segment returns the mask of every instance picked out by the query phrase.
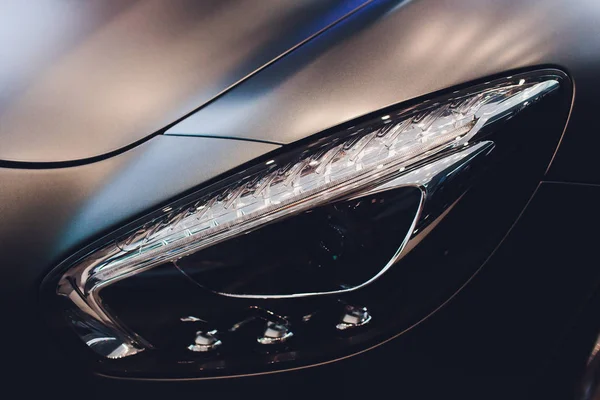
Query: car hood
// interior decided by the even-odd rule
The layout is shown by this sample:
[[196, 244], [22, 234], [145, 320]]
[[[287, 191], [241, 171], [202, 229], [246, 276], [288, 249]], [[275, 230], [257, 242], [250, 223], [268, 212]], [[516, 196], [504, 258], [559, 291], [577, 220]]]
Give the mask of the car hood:
[[248, 1], [217, 0], [203, 1], [97, 1], [79, 2], [47, 0], [33, 4], [26, 2], [9, 2], [0, 6], [0, 160], [19, 162], [58, 162], [88, 159], [109, 154], [132, 145], [161, 130], [195, 110], [235, 84], [349, 13], [367, 1], [311, 0], [292, 2], [272, 0]]

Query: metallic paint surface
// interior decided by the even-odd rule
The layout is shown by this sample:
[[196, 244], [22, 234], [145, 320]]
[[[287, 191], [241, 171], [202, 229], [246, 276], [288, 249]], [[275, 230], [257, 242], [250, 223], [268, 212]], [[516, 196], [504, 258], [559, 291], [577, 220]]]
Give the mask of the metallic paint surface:
[[235, 83], [358, 7], [367, 0], [309, 0], [290, 2], [275, 0], [240, 1], [224, 0], [193, 1], [187, 0], [159, 1], [65, 1], [47, 0], [32, 2], [15, 0], [0, 3], [0, 160], [31, 162], [54, 162], [84, 159], [115, 151], [153, 134], [195, 109]]
[[[561, 0], [507, 1], [481, 0], [421, 0], [412, 2], [380, 1], [368, 5], [322, 35], [256, 75], [172, 128], [167, 133], [182, 135], [204, 135], [239, 137], [283, 143], [289, 143], [387, 106], [469, 81], [506, 71], [541, 65], [556, 65], [567, 70], [575, 81], [586, 83], [577, 87], [578, 95], [585, 96], [589, 104], [600, 107], [597, 94], [600, 90], [600, 81], [594, 78], [600, 66], [600, 3], [589, 0], [565, 1]], [[595, 124], [576, 101], [573, 111], [574, 121], [591, 126]], [[593, 167], [591, 154], [576, 160], [584, 171]], [[576, 142], [577, 150], [593, 151], [582, 143]], [[567, 137], [563, 147], [572, 146], [573, 138]]]

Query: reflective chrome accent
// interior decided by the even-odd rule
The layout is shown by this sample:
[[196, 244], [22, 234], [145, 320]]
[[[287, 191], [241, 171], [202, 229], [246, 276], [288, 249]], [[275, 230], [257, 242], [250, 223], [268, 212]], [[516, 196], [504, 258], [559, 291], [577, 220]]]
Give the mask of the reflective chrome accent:
[[600, 335], [598, 337], [590, 355], [588, 358], [588, 362], [581, 384], [578, 400], [596, 400], [600, 399]]
[[368, 311], [366, 307], [347, 306], [344, 314], [341, 319], [341, 322], [336, 325], [336, 329], [342, 331], [363, 326], [367, 324], [371, 321], [372, 317]]
[[182, 322], [207, 322], [197, 317], [193, 316], [187, 316], [185, 317], [181, 317], [180, 320]]
[[213, 351], [223, 343], [216, 336], [218, 332], [215, 330], [206, 332], [200, 331], [196, 332], [194, 344], [188, 346], [188, 350], [195, 352], [206, 352]]
[[305, 323], [310, 321], [316, 313], [317, 312], [314, 312], [303, 316], [302, 318], [302, 322], [306, 322]]
[[[85, 275], [66, 278], [65, 274], [57, 289], [57, 293], [69, 298], [77, 308], [68, 315], [77, 332], [93, 350], [106, 358], [115, 359], [134, 355], [148, 348], [153, 348], [153, 346], [123, 324], [114, 316], [106, 311], [101, 299], [97, 293], [104, 285], [95, 286]], [[92, 285], [88, 290], [81, 288], [84, 282]], [[94, 344], [107, 342], [114, 346], [98, 345]], [[81, 280], [78, 285], [77, 280]]]
[[[411, 171], [377, 187], [352, 197], [357, 198], [372, 194], [405, 187], [418, 187], [422, 193], [421, 203], [411, 226], [397, 252], [384, 267], [374, 276], [366, 282], [351, 288], [336, 291], [294, 294], [286, 295], [242, 295], [218, 292], [218, 294], [229, 297], [255, 299], [276, 299], [309, 297], [322, 295], [346, 293], [356, 291], [377, 280], [405, 255], [419, 241], [425, 236], [417, 234], [435, 222], [438, 217], [460, 197], [446, 199], [448, 207], [441, 209], [432, 209], [428, 201], [438, 194], [450, 182], [460, 180], [467, 188], [472, 176], [463, 176], [463, 172], [467, 171], [473, 163], [484, 163], [488, 155], [492, 152], [494, 145], [492, 141], [485, 141], [471, 146], [467, 146], [462, 150], [432, 162], [424, 166]], [[399, 171], [400, 175], [405, 171]]]
[[277, 322], [269, 321], [262, 336], [257, 338], [257, 342], [261, 344], [266, 345], [282, 343], [286, 341], [293, 336], [293, 332], [289, 330], [288, 325], [281, 323]]
[[87, 340], [86, 344], [95, 351], [99, 353], [104, 354], [106, 358], [113, 359], [117, 359], [136, 354], [136, 353], [142, 350], [140, 350], [129, 346], [125, 343], [119, 343], [116, 338], [110, 337], [94, 337], [94, 338]]

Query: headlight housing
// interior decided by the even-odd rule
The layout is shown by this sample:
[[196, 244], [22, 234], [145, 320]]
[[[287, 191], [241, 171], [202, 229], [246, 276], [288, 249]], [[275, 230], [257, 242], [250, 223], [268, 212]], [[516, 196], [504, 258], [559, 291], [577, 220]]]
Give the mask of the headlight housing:
[[[176, 270], [221, 304], [201, 316], [180, 316], [180, 322], [204, 324], [187, 347], [188, 351], [210, 353], [228, 346], [219, 329], [211, 329], [211, 325], [228, 325], [231, 335], [257, 319], [268, 322], [256, 340], [260, 345], [285, 343], [294, 335], [288, 314], [298, 313], [306, 323], [314, 317], [311, 307], [322, 299], [350, 295], [364, 304], [363, 290], [382, 276], [422, 240], [466, 191], [472, 181], [473, 171], [483, 165], [495, 146], [491, 136], [503, 123], [547, 94], [558, 90], [565, 77], [556, 71], [517, 75], [458, 90], [406, 107], [394, 107], [292, 146], [148, 215], [126, 232], [113, 235], [90, 252], [61, 267], [55, 293], [68, 300], [63, 304], [69, 323], [88, 346], [103, 358], [114, 359], [126, 358], [158, 346], [120, 319], [104, 297], [110, 288], [148, 271]], [[372, 316], [367, 308], [344, 301], [339, 319], [334, 325], [339, 332], [363, 327], [370, 323]], [[341, 245], [351, 249], [349, 254], [338, 251]], [[269, 270], [257, 275], [261, 266]], [[317, 253], [303, 250], [319, 248]]]

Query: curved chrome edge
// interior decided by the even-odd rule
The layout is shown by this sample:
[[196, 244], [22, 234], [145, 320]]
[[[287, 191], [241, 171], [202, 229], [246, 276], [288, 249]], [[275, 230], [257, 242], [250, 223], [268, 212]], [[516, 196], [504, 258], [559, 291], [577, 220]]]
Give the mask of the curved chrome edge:
[[577, 398], [579, 400], [596, 400], [600, 399], [600, 335], [599, 335], [589, 356], [588, 361], [579, 390]]
[[57, 293], [68, 298], [77, 308], [69, 311], [68, 316], [73, 326], [87, 345], [97, 353], [109, 359], [117, 359], [137, 354], [153, 346], [123, 324], [113, 315], [106, 310], [99, 296], [94, 292], [86, 296], [80, 293], [76, 286], [71, 280], [65, 279], [60, 282]]
[[[378, 279], [400, 260], [416, 245], [415, 241], [423, 240], [424, 236], [417, 233], [425, 231], [428, 226], [439, 222], [439, 216], [445, 216], [444, 212], [456, 202], [464, 192], [455, 198], [447, 200], [448, 206], [442, 209], [432, 210], [428, 205], [429, 201], [441, 187], [446, 185], [451, 174], [455, 180], [475, 162], [480, 162], [492, 152], [495, 146], [492, 141], [485, 141], [469, 147], [461, 151], [454, 153], [394, 179], [378, 187], [350, 197], [353, 199], [404, 187], [417, 187], [422, 193], [420, 203], [410, 228], [395, 254], [381, 270], [373, 277], [361, 284], [351, 288], [334, 291], [301, 293], [285, 295], [270, 295], [234, 294], [222, 292], [214, 292], [227, 297], [253, 299], [284, 299], [309, 297], [347, 293], [359, 290], [372, 283]], [[465, 177], [465, 181], [471, 180]]]

